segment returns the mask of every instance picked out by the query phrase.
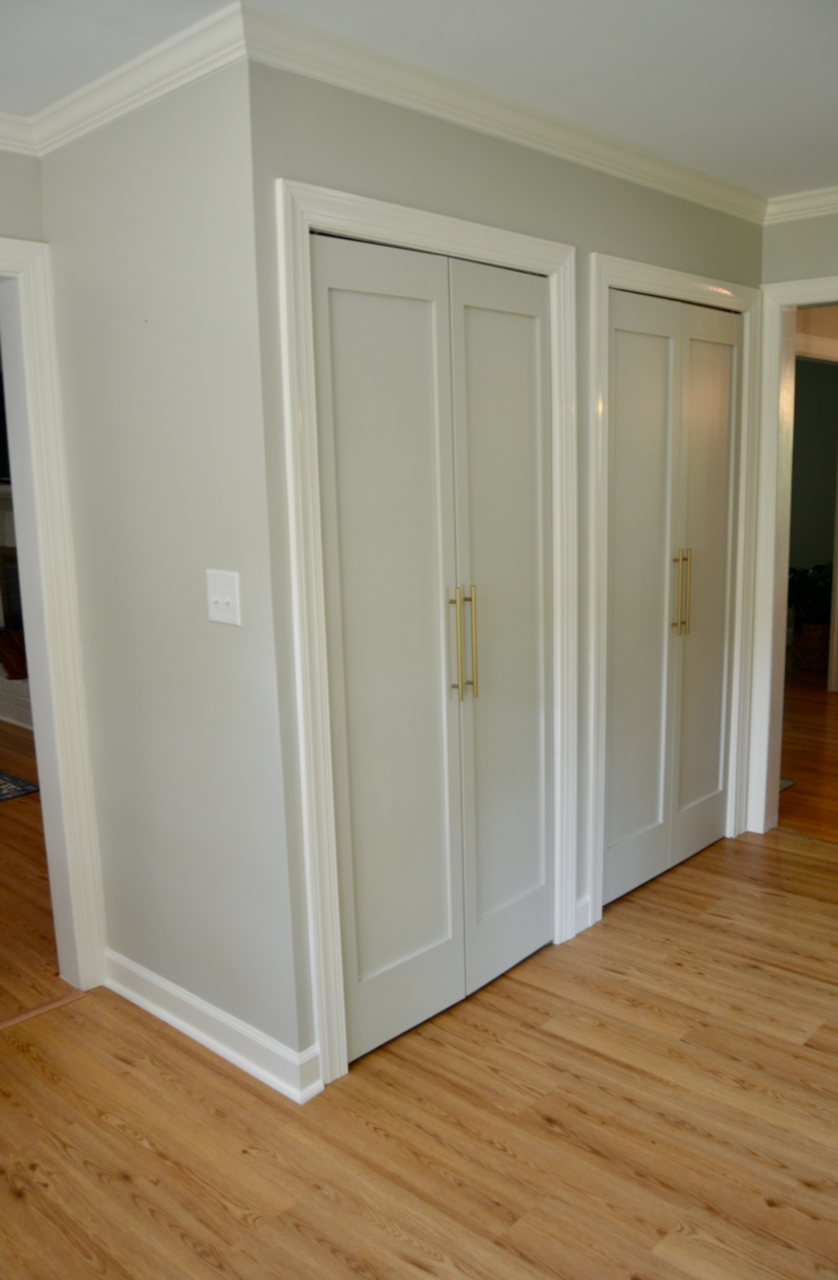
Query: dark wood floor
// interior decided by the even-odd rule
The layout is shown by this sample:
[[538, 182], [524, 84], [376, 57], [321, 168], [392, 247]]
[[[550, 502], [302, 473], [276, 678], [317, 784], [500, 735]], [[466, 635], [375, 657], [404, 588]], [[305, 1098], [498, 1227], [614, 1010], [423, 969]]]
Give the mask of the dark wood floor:
[[782, 763], [782, 777], [796, 780], [793, 786], [780, 792], [780, 827], [838, 843], [838, 693], [826, 693], [826, 674], [790, 673], [785, 690]]
[[[39, 794], [35, 793], [0, 803], [0, 1021], [72, 992], [73, 988], [59, 978]], [[33, 733], [0, 721], [0, 769], [37, 783]]]
[[301, 1109], [108, 991], [96, 990], [82, 1000], [0, 1032], [0, 1274], [7, 1280], [185, 1280], [214, 1277], [229, 1280], [530, 1280], [822, 1280], [838, 1276], [838, 870], [833, 847], [803, 836], [778, 832], [719, 843], [608, 908], [603, 922], [561, 947], [545, 949], [468, 1000], [356, 1063], [346, 1077]]

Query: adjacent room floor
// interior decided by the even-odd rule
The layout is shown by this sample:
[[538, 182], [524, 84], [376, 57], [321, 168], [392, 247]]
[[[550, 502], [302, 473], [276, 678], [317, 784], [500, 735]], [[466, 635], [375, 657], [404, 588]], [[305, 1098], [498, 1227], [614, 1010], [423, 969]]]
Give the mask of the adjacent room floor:
[[826, 673], [789, 672], [785, 689], [783, 738], [781, 773], [784, 779], [794, 779], [794, 785], [780, 791], [780, 827], [838, 843], [838, 693], [826, 693]]
[[458, 1006], [371, 1054], [306, 1106], [299, 1108], [105, 989], [0, 1032], [0, 1273], [10, 1280], [235, 1278], [242, 1280], [391, 1280], [431, 1276], [483, 1280], [617, 1280], [759, 1280], [838, 1276], [838, 869], [833, 847], [799, 835], [777, 832], [719, 843], [607, 908], [603, 922], [562, 947], [545, 949]]
[[[59, 977], [39, 793], [35, 793], [0, 802], [0, 1027], [7, 1020], [57, 998], [71, 995], [74, 989]], [[0, 769], [28, 781], [38, 782], [32, 731], [0, 721]]]

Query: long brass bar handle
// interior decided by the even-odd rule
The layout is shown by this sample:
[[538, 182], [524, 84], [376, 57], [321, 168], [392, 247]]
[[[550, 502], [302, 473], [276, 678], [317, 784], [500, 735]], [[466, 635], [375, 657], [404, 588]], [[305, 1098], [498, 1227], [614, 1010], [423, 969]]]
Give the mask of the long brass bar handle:
[[471, 594], [463, 598], [465, 603], [470, 603], [471, 611], [471, 637], [473, 679], [465, 681], [465, 685], [471, 685], [474, 699], [478, 697], [478, 674], [476, 596], [476, 587], [473, 583], [470, 588]]
[[462, 624], [462, 591], [458, 586], [455, 590], [455, 599], [449, 599], [449, 604], [454, 604], [456, 608], [457, 663], [457, 682], [451, 685], [451, 689], [457, 689], [460, 703], [464, 700], [463, 657]]
[[680, 637], [681, 633], [682, 621], [683, 585], [683, 571], [684, 557], [683, 550], [679, 549], [678, 557], [673, 557], [673, 563], [678, 563], [678, 591], [677, 614], [677, 622], [673, 622], [671, 625], [676, 628], [676, 635]]
[[690, 631], [691, 595], [691, 550], [689, 547], [686, 552], [686, 563], [687, 567], [686, 578], [686, 601], [685, 624], [685, 634], [689, 635]]

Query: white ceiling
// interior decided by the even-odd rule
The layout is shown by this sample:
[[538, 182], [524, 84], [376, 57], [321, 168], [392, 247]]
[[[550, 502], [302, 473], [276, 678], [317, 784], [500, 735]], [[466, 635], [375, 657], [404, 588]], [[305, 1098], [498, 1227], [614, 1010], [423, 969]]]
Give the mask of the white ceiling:
[[[406, 61], [475, 86], [769, 197], [838, 185], [838, 2], [834, 0], [259, 0], [261, 8], [302, 20]], [[220, 0], [0, 0], [0, 111], [29, 117], [223, 7]]]

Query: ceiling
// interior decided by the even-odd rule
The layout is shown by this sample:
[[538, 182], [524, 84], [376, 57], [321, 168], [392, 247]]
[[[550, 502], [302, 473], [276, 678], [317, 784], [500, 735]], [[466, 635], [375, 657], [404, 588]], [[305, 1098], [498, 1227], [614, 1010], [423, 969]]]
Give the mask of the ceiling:
[[[410, 63], [466, 83], [768, 197], [838, 186], [838, 3], [834, 0], [260, 0], [259, 8], [301, 20]], [[0, 112], [29, 118], [225, 6], [220, 0], [0, 0]]]

